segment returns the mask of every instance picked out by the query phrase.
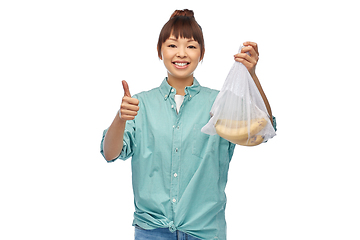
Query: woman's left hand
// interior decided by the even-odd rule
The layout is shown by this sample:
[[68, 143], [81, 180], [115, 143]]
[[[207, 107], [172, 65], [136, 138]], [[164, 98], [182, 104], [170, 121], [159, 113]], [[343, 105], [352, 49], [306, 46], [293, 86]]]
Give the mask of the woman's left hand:
[[[234, 55], [235, 61], [237, 61], [243, 63], [248, 70], [252, 77], [253, 76], [255, 75], [255, 71], [256, 65], [259, 59], [259, 56], [258, 47], [257, 43], [251, 42], [245, 42], [243, 43], [244, 47], [241, 49], [241, 53], [236, 54]], [[246, 53], [248, 52], [250, 55], [250, 56]]]

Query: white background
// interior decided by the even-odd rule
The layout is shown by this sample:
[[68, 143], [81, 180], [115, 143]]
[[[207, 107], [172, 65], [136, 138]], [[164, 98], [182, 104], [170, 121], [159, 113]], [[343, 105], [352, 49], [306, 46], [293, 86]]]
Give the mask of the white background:
[[1, 106], [0, 197], [0, 239], [8, 240], [17, 239], [133, 239], [132, 217], [134, 212], [130, 168], [131, 160], [106, 163], [99, 152], [102, 133], [110, 124], [116, 113], [123, 95], [121, 80], [127, 80], [132, 94], [159, 86], [166, 74], [166, 69], [157, 57], [156, 46], [159, 32], [174, 10], [188, 8], [194, 10], [195, 17], [203, 29], [206, 47], [205, 58], [194, 74], [201, 84], [210, 88], [220, 89], [233, 63], [233, 56], [244, 41], [252, 40], [259, 44], [260, 58], [257, 68], [257, 73], [278, 122], [277, 136], [265, 144], [253, 148], [237, 147], [230, 166], [227, 190], [228, 201], [226, 213], [229, 240], [300, 239], [360, 240], [360, 182], [358, 82], [359, 42], [358, 25], [360, 21], [357, 1], [216, 1], [87, 1], [76, 0], [48, 1], [12, 1], [0, 2], [0, 102]]

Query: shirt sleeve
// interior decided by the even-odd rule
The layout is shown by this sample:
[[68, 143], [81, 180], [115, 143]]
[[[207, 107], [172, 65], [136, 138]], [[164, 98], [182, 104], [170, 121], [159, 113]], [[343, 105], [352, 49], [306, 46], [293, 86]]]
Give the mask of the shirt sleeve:
[[273, 121], [273, 126], [275, 131], [277, 131], [277, 126], [276, 119], [273, 115], [272, 117]]
[[231, 142], [229, 142], [229, 146], [228, 150], [229, 156], [229, 162], [232, 158], [234, 153], [234, 151], [236, 144], [235, 144]]
[[[134, 120], [130, 120], [126, 122], [126, 124], [123, 139], [123, 147], [121, 152], [119, 156], [107, 162], [113, 162], [118, 159], [125, 160], [132, 156], [134, 152], [134, 148], [136, 147], [135, 136], [135, 124]], [[103, 148], [104, 140], [104, 139], [108, 129], [107, 129], [105, 130], [104, 130], [100, 148], [100, 152], [105, 159]]]
[[[277, 130], [277, 126], [276, 119], [273, 115], [272, 117], [273, 121], [273, 127], [276, 133]], [[266, 141], [262, 142], [264, 143], [268, 142]]]

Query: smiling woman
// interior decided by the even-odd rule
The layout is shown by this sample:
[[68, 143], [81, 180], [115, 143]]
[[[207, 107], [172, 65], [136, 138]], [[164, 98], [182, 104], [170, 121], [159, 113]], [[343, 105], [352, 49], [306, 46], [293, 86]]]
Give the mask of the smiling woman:
[[171, 15], [170, 19], [163, 27], [159, 35], [157, 47], [159, 58], [163, 61], [168, 73], [168, 83], [176, 89], [178, 95], [185, 95], [184, 87], [193, 85], [193, 74], [199, 62], [203, 59], [205, 51], [204, 40], [202, 30], [200, 26], [195, 20], [193, 11], [185, 9], [186, 10], [177, 10]]
[[161, 47], [161, 54], [160, 59], [163, 60], [165, 66], [168, 72], [168, 83], [176, 89], [178, 95], [186, 95], [184, 90], [186, 86], [191, 86], [193, 82], [193, 74], [197, 66], [201, 59], [201, 55], [200, 44], [192, 38], [190, 39], [181, 37], [177, 38], [173, 35], [168, 39], [164, 42]]
[[[120, 109], [110, 127], [104, 131], [101, 146], [101, 152], [109, 163], [117, 159], [125, 160], [131, 157], [132, 161], [133, 190], [135, 203], [134, 221], [135, 231], [135, 240], [152, 239], [178, 239], [178, 236], [183, 236], [187, 239], [209, 239], [226, 240], [225, 206], [226, 202], [225, 189], [230, 161], [236, 145], [217, 135], [204, 135], [200, 130], [210, 119], [210, 111], [213, 103], [218, 95], [219, 91], [201, 86], [194, 76], [194, 72], [205, 53], [204, 41], [201, 27], [195, 20], [193, 10], [176, 10], [161, 30], [157, 46], [158, 56], [163, 62], [167, 70], [167, 75], [159, 87], [130, 96], [129, 85], [123, 80], [124, 94]], [[242, 53], [234, 56], [234, 61], [241, 61], [248, 65], [248, 71], [254, 70], [258, 59], [258, 52], [256, 43], [244, 43], [245, 47]], [[258, 81], [254, 73], [253, 80]]]
[[189, 10], [185, 10], [181, 11], [177, 9], [172, 15], [167, 23], [163, 27], [160, 33], [157, 46], [158, 53], [159, 59], [161, 56], [162, 44], [172, 36], [176, 39], [181, 38], [193, 39], [195, 41], [200, 45], [201, 59], [204, 57], [205, 49], [204, 40], [202, 30], [200, 25], [195, 20], [193, 11]]

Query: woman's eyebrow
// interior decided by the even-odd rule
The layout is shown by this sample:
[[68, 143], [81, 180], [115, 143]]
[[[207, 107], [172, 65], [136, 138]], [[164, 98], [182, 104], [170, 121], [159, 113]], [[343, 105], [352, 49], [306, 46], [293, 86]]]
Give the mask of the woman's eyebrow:
[[[178, 41], [178, 39], [174, 38], [170, 38], [167, 40]], [[196, 41], [194, 39], [189, 39], [188, 42]]]

